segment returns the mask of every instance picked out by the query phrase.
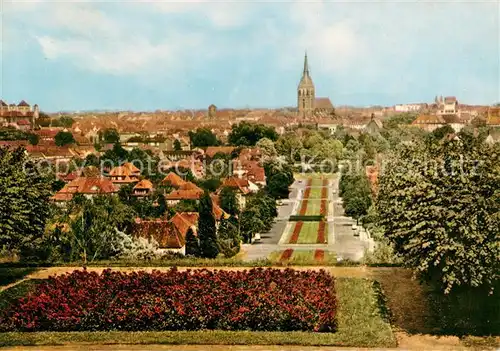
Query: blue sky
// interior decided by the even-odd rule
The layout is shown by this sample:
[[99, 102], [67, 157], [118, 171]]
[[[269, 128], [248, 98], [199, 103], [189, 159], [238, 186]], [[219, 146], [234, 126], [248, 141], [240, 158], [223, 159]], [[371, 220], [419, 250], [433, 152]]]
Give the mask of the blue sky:
[[0, 97], [10, 102], [25, 99], [47, 111], [107, 109], [125, 109], [138, 110], [205, 108], [212, 103], [222, 108], [295, 106], [296, 87], [300, 79], [304, 50], [308, 52], [311, 72], [318, 96], [329, 96], [334, 105], [391, 105], [399, 103], [429, 102], [437, 95], [454, 95], [465, 104], [491, 104], [500, 101], [500, 11], [498, 2], [352, 1], [187, 1], [86, 1], [4, 0], [2, 18], [2, 69]]

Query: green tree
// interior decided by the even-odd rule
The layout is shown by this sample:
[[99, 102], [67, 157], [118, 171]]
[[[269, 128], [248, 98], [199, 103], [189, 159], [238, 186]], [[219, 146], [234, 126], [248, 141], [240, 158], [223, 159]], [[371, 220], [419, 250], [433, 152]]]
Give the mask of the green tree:
[[19, 252], [23, 257], [36, 250], [42, 239], [47, 219], [49, 215], [49, 208], [50, 184], [33, 162], [29, 161], [23, 149], [0, 148], [0, 245], [10, 251]]
[[500, 238], [498, 229], [500, 225], [500, 167], [498, 163], [500, 156], [499, 150], [485, 143], [472, 140], [466, 144], [459, 140], [448, 140], [444, 139], [433, 142], [417, 143], [402, 146], [398, 153], [391, 158], [379, 182], [379, 192], [376, 203], [380, 220], [379, 224], [385, 229], [386, 234], [394, 245], [396, 252], [402, 255], [407, 265], [415, 268], [422, 278], [438, 284], [447, 292], [459, 286], [477, 287], [482, 286], [492, 287], [499, 280], [500, 268]]
[[236, 193], [232, 188], [228, 187], [224, 187], [221, 189], [220, 196], [220, 201], [221, 207], [224, 211], [233, 216], [237, 215], [239, 212], [239, 205], [236, 197]]
[[131, 208], [121, 203], [117, 197], [111, 196], [99, 196], [91, 200], [86, 199], [82, 197], [76, 197], [70, 205], [68, 210], [66, 219], [70, 224], [69, 239], [71, 251], [70, 259], [76, 259], [81, 258], [84, 263], [100, 259], [108, 259], [118, 254], [117, 249], [120, 245], [119, 231], [126, 231], [131, 225], [135, 214]]
[[238, 124], [234, 124], [228, 138], [229, 144], [237, 146], [254, 146], [259, 140], [263, 138], [267, 138], [272, 141], [276, 141], [278, 139], [278, 135], [273, 127], [266, 126], [262, 124], [256, 124], [247, 122], [243, 122]]
[[120, 136], [118, 132], [115, 128], [108, 128], [103, 131], [101, 135], [101, 139], [106, 143], [110, 144], [114, 144], [120, 142]]
[[238, 233], [238, 230], [234, 224], [230, 220], [226, 219], [221, 219], [218, 230], [218, 240], [217, 240], [219, 251], [227, 258], [235, 256], [240, 250], [240, 246], [241, 240]]
[[199, 208], [198, 235], [200, 243], [200, 252], [202, 257], [209, 258], [216, 258], [219, 252], [217, 244], [216, 222], [213, 214], [212, 207], [212, 201], [209, 193], [205, 192], [201, 198], [199, 204]]
[[182, 146], [179, 140], [177, 139], [176, 138], [173, 144], [173, 147], [175, 151], [180, 151], [182, 150]]
[[74, 119], [69, 116], [61, 116], [58, 121], [60, 126], [66, 128], [71, 128], [74, 123]]
[[29, 133], [28, 136], [28, 140], [31, 145], [38, 145], [40, 139], [38, 135], [33, 133]]
[[266, 188], [268, 193], [273, 197], [277, 199], [288, 198], [290, 185], [294, 182], [293, 170], [289, 164], [283, 163], [276, 160], [271, 160], [264, 163], [264, 167], [266, 178]]
[[200, 244], [197, 236], [196, 236], [191, 228], [189, 228], [186, 234], [186, 239], [185, 250], [186, 250], [185, 254], [189, 256], [197, 257], [200, 256]]
[[268, 158], [276, 157], [277, 156], [277, 152], [274, 143], [271, 139], [267, 138], [262, 138], [256, 143], [256, 147], [260, 148], [262, 153], [262, 156]]
[[75, 143], [75, 140], [71, 132], [60, 131], [56, 134], [55, 139], [55, 144], [58, 146], [63, 146], [73, 144]]
[[195, 132], [191, 131], [188, 134], [190, 139], [191, 147], [195, 148], [196, 147], [203, 147], [216, 146], [221, 145], [215, 134], [211, 132], [211, 130], [207, 128], [198, 128]]

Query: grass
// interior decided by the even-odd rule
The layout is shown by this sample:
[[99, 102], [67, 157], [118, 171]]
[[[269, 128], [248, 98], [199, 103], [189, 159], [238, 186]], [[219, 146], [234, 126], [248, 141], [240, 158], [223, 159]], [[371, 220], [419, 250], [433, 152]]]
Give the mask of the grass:
[[268, 260], [277, 264], [292, 265], [296, 265], [327, 266], [334, 266], [337, 264], [336, 257], [335, 253], [325, 250], [325, 255], [323, 261], [320, 262], [314, 259], [314, 255], [316, 250], [303, 250], [298, 249], [294, 250], [290, 259], [285, 262], [281, 261], [280, 260], [283, 251], [277, 251], [273, 252], [269, 255]]
[[297, 244], [316, 244], [317, 240], [318, 232], [319, 222], [304, 222], [301, 229], [297, 242]]
[[321, 206], [321, 199], [317, 198], [319, 199], [309, 199], [308, 202], [305, 215], [320, 215], [321, 211], [320, 212]]
[[23, 278], [32, 272], [36, 271], [36, 268], [28, 267], [0, 267], [0, 286], [8, 285]]
[[230, 345], [288, 345], [362, 347], [396, 347], [396, 341], [389, 324], [380, 311], [379, 298], [371, 280], [352, 278], [341, 278], [336, 280], [336, 290], [338, 298], [338, 331], [334, 333], [286, 332], [218, 331], [179, 331], [145, 332], [46, 332], [27, 333], [23, 332], [0, 333], [0, 346], [57, 345], [81, 343], [116, 344], [207, 344]]

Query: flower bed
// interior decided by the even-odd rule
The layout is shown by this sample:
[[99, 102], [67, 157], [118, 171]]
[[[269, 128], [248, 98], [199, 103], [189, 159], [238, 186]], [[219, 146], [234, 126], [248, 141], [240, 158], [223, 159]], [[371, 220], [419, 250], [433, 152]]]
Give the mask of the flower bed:
[[318, 249], [316, 249], [314, 253], [314, 260], [319, 262], [323, 262], [325, 255], [325, 254], [324, 250]]
[[310, 196], [311, 191], [312, 179], [309, 179], [303, 194], [303, 199], [301, 203], [301, 207], [299, 213], [299, 215], [305, 215], [307, 210], [308, 199]]
[[324, 221], [320, 221], [319, 224], [318, 230], [317, 243], [322, 244], [326, 243], [326, 222]]
[[297, 243], [298, 238], [303, 225], [303, 221], [299, 221], [295, 223], [294, 229], [292, 235], [289, 242], [290, 243], [292, 244]]
[[280, 261], [286, 261], [290, 259], [292, 255], [294, 250], [292, 249], [287, 249], [281, 254], [280, 259]]
[[219, 271], [199, 270], [178, 272], [176, 267], [167, 272], [133, 272], [128, 274], [121, 272], [106, 270], [100, 275], [94, 272], [76, 271], [70, 274], [50, 278], [29, 295], [16, 301], [0, 314], [0, 331], [98, 331], [121, 330], [131, 331], [160, 330], [188, 330], [211, 329], [235, 330], [288, 331], [295, 330], [329, 332], [335, 331], [336, 300], [333, 288], [333, 277], [324, 271], [304, 271], [268, 269], [259, 268], [246, 271]]

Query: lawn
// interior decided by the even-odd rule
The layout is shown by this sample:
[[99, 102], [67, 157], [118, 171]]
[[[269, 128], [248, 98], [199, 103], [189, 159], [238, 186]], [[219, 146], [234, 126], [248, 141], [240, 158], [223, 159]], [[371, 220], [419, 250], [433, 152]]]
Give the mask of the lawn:
[[[267, 332], [206, 330], [200, 331], [131, 332], [114, 331], [110, 332], [24, 332], [0, 333], [0, 346], [56, 345], [77, 343], [122, 344], [197, 344], [246, 345], [314, 345], [350, 347], [396, 347], [396, 341], [389, 324], [383, 313], [385, 309], [380, 306], [381, 299], [375, 285], [371, 280], [355, 278], [338, 278], [335, 283], [338, 300], [338, 328], [336, 333], [294, 332]], [[19, 285], [27, 284], [24, 282]]]
[[293, 249], [291, 251], [291, 255], [288, 260], [283, 260], [283, 255], [285, 251], [279, 251], [273, 252], [269, 255], [268, 260], [279, 264], [296, 265], [333, 265], [337, 264], [335, 252], [330, 252], [326, 250], [321, 249], [313, 250], [307, 250]]
[[315, 199], [309, 199], [308, 201], [305, 215], [320, 215], [321, 213], [321, 199], [317, 198]]
[[37, 270], [36, 268], [28, 267], [0, 267], [0, 286], [4, 286], [13, 283], [18, 280], [23, 279], [27, 275]]
[[319, 224], [319, 222], [304, 222], [300, 231], [299, 236], [297, 242], [297, 244], [315, 244], [317, 240], [317, 235]]

